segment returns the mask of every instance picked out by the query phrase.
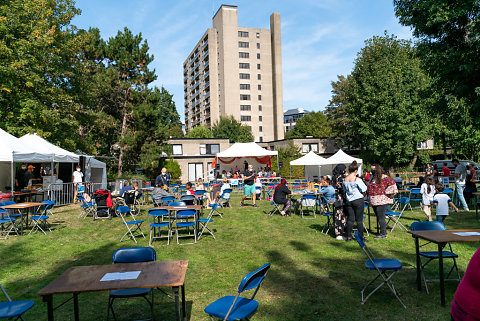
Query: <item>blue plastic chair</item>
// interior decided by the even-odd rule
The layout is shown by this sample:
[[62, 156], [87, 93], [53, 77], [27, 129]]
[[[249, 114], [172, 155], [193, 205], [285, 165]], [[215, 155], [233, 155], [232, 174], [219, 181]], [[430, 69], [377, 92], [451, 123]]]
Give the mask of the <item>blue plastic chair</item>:
[[[457, 264], [455, 259], [459, 256], [453, 252], [452, 248], [450, 243], [447, 243], [450, 251], [442, 251], [442, 257], [445, 259], [453, 259], [453, 264], [445, 279], [446, 280], [451, 280], [460, 281], [461, 279]], [[420, 251], [419, 253], [420, 257], [423, 257], [427, 259], [425, 263], [420, 263], [421, 276], [424, 282], [427, 295], [429, 292], [427, 282], [433, 282], [439, 280], [427, 280], [424, 273], [424, 267], [432, 261], [439, 258], [438, 252], [438, 248], [434, 251]], [[423, 221], [421, 222], [416, 222], [412, 223], [411, 228], [412, 231], [430, 230], [446, 230], [444, 224], [438, 221]], [[454, 269], [456, 270], [457, 274], [457, 279], [451, 279], [449, 278]], [[421, 243], [420, 247], [424, 247], [432, 242], [426, 242], [422, 244]]]
[[[169, 246], [171, 233], [169, 213], [167, 209], [148, 209], [148, 217], [151, 217], [153, 222], [148, 225], [150, 225], [149, 242], [149, 246], [153, 245], [152, 244], [152, 240], [158, 239], [167, 238], [167, 244]], [[165, 227], [167, 228], [167, 236], [161, 236], [161, 228]], [[164, 221], [165, 218], [168, 218], [168, 221]], [[158, 228], [158, 237], [156, 232], [156, 231]]]
[[79, 218], [82, 217], [86, 218], [86, 217], [90, 215], [94, 216], [96, 212], [96, 206], [94, 201], [93, 200], [88, 202], [85, 199], [82, 194], [77, 194], [77, 199], [82, 202], [80, 206], [82, 210], [80, 214], [79, 213]]
[[7, 239], [10, 234], [10, 233], [15, 232], [18, 236], [19, 232], [18, 229], [16, 225], [16, 219], [12, 217], [11, 216], [8, 211], [2, 208], [0, 208], [0, 223], [1, 227], [0, 234], [0, 239]]
[[0, 302], [0, 319], [16, 320], [20, 319], [23, 320], [22, 315], [23, 314], [34, 306], [34, 302], [30, 300], [14, 301], [10, 298], [5, 290], [0, 283], [0, 288], [7, 300], [8, 301]]
[[[247, 319], [257, 311], [259, 303], [254, 299], [270, 267], [270, 263], [266, 263], [261, 267], [245, 276], [239, 286], [236, 296], [225, 296], [208, 305], [204, 310], [210, 317], [213, 321], [213, 317], [225, 320], [238, 320]], [[248, 290], [252, 290], [255, 289], [255, 290], [251, 298], [240, 297], [240, 294]]]
[[163, 206], [171, 202], [175, 201], [176, 198], [173, 196], [162, 196], [158, 204], [156, 205]]
[[408, 205], [409, 205], [410, 201], [409, 197], [401, 197], [398, 201], [398, 206], [399, 212], [395, 211], [389, 211], [385, 213], [386, 217], [386, 218], [388, 218], [386, 224], [388, 228], [391, 221], [395, 222], [391, 228], [390, 233], [392, 233], [394, 229], [397, 225], [401, 228], [407, 231], [407, 228], [399, 221], [401, 217], [405, 215], [404, 211]]
[[29, 233], [30, 236], [30, 234], [39, 230], [45, 234], [46, 236], [46, 230], [52, 232], [50, 228], [50, 224], [48, 222], [49, 217], [47, 214], [47, 208], [50, 208], [54, 206], [50, 203], [52, 201], [43, 201], [41, 206], [37, 209], [37, 213], [34, 213], [30, 218], [34, 225], [33, 226]]
[[300, 200], [300, 212], [302, 216], [302, 218], [309, 218], [311, 219], [312, 217], [305, 217], [304, 214], [304, 207], [308, 208], [312, 208], [313, 213], [313, 218], [316, 218], [315, 208], [316, 206], [316, 195], [314, 194], [303, 194]]
[[170, 202], [169, 201], [168, 206], [186, 206], [186, 203], [183, 201], [172, 201], [174, 202]]
[[328, 234], [328, 233], [330, 229], [333, 225], [334, 207], [332, 203], [329, 203], [327, 199], [323, 196], [322, 196], [320, 200], [321, 212], [322, 216], [324, 216], [328, 219], [326, 223], [322, 229], [322, 233]]
[[[418, 206], [414, 208], [420, 208], [423, 200], [421, 196], [420, 189], [418, 188], [412, 188], [410, 192], [410, 202], [417, 202], [418, 204]], [[413, 207], [410, 208], [413, 209]]]
[[[368, 258], [365, 264], [366, 268], [372, 271], [376, 271], [377, 275], [370, 281], [365, 285], [361, 291], [362, 302], [360, 303], [364, 304], [368, 298], [384, 285], [386, 285], [392, 292], [404, 308], [406, 307], [400, 298], [398, 292], [395, 288], [391, 280], [394, 275], [403, 268], [401, 262], [395, 259], [376, 259], [373, 254], [370, 250], [366, 245], [362, 236], [355, 230], [354, 236], [359, 245]], [[368, 287], [379, 278], [381, 278], [382, 283], [381, 283], [365, 297], [364, 294]]]
[[[129, 213], [131, 215], [130, 209], [128, 206], [124, 205], [125, 206], [119, 206], [117, 209], [117, 213], [122, 219], [127, 229], [127, 231], [122, 237], [120, 241], [121, 243], [126, 236], [130, 239], [132, 239], [137, 243], [135, 236], [141, 236], [144, 238], [146, 237], [141, 229], [141, 226], [144, 221], [142, 220], [137, 220], [127, 221], [126, 217], [127, 217]], [[141, 234], [135, 234], [138, 230]]]
[[195, 196], [193, 195], [182, 195], [180, 198], [180, 200], [184, 202], [188, 205], [194, 205], [195, 203]]
[[[181, 243], [184, 244], [197, 244], [197, 226], [195, 220], [196, 210], [188, 209], [183, 210], [177, 210], [175, 213], [175, 231], [177, 244], [179, 244], [179, 237], [190, 237], [193, 235], [189, 233], [191, 228], [193, 228], [194, 243]], [[179, 229], [181, 229], [184, 228], [188, 231], [186, 235], [179, 235]]]
[[231, 207], [230, 202], [231, 197], [232, 189], [225, 189], [220, 197], [219, 204], [220, 202], [220, 207], [224, 208], [226, 206]]
[[[119, 263], [129, 263], [148, 262], [156, 260], [156, 251], [150, 247], [134, 247], [130, 248], [122, 248], [118, 249], [113, 253], [112, 260], [112, 264]], [[152, 288], [138, 288], [136, 289], [111, 290], [109, 294], [109, 299], [107, 309], [107, 321], [109, 320], [109, 314], [111, 310], [114, 320], [116, 320], [115, 311], [114, 313], [113, 304], [115, 299], [124, 298], [143, 297], [150, 306], [151, 312], [151, 320], [154, 320], [154, 292]], [[151, 293], [151, 300], [149, 300], [147, 296]]]
[[206, 218], [201, 218], [197, 219], [197, 221], [201, 226], [201, 230], [198, 235], [198, 241], [206, 230], [214, 239], [216, 239], [215, 236], [211, 230], [207, 227], [209, 222], [210, 223], [213, 222], [212, 216], [215, 213], [218, 206], [217, 202], [213, 204], [211, 204], [211, 210]]

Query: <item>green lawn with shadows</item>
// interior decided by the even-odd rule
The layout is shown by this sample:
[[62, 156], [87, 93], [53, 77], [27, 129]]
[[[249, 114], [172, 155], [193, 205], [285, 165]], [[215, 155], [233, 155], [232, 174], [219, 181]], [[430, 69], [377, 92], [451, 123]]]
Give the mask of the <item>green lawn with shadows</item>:
[[[412, 236], [398, 228], [384, 240], [373, 240], [373, 233], [368, 244], [378, 258], [398, 258], [405, 267], [393, 279], [408, 309], [403, 308], [386, 286], [372, 296], [365, 305], [361, 305], [360, 290], [375, 274], [364, 267], [365, 257], [357, 243], [340, 241], [319, 232], [327, 219], [318, 215], [316, 219], [303, 219], [299, 216], [285, 217], [267, 215], [271, 207], [269, 201], [259, 201], [260, 208], [239, 207], [239, 195], [233, 194], [232, 208], [222, 209], [225, 218], [216, 217], [209, 227], [214, 231], [217, 241], [207, 234], [196, 245], [166, 246], [166, 240], [154, 242], [158, 260], [188, 259], [189, 263], [186, 279], [187, 314], [189, 320], [209, 320], [203, 311], [204, 307], [221, 296], [234, 294], [243, 276], [266, 262], [270, 262], [272, 266], [257, 296], [260, 306], [252, 320], [450, 320], [449, 307], [458, 282], [446, 282], [447, 308], [439, 305], [439, 284], [429, 283], [431, 295], [416, 290], [415, 251]], [[34, 300], [36, 304], [25, 316], [25, 320], [46, 320], [46, 305], [36, 293], [70, 267], [78, 265], [111, 264], [111, 254], [119, 247], [148, 246], [148, 223], [143, 225], [147, 239], [138, 238], [137, 246], [133, 241], [118, 242], [126, 229], [118, 216], [110, 220], [94, 221], [90, 218], [77, 218], [80, 211], [77, 205], [57, 208], [51, 218], [53, 232], [46, 235], [39, 233], [20, 237], [14, 236], [0, 242], [0, 281], [13, 299]], [[105, 320], [108, 292], [80, 294], [79, 299], [81, 320]], [[143, 299], [116, 300], [115, 307], [120, 320], [131, 320], [149, 317], [149, 309]], [[157, 291], [155, 308], [156, 320], [175, 320], [174, 306], [171, 298]], [[479, 228], [474, 212], [448, 216], [446, 223], [447, 228]], [[459, 254], [458, 263], [463, 273], [469, 260], [480, 243], [453, 244], [454, 251]], [[56, 320], [73, 320], [73, 304], [69, 302], [55, 312]], [[414, 221], [426, 219], [420, 211], [408, 211], [402, 221], [408, 226]], [[430, 278], [436, 277], [438, 264], [434, 263], [426, 270]], [[145, 205], [139, 218], [147, 220], [146, 210], [152, 205]], [[53, 297], [56, 304], [69, 297], [64, 295]], [[372, 234], [375, 230], [376, 220], [372, 218]]]

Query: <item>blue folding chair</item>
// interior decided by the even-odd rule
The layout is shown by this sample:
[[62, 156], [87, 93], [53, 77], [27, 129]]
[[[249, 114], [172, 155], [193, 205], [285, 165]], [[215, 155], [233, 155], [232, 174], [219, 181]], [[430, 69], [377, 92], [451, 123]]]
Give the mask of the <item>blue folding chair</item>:
[[186, 203], [186, 205], [194, 205], [195, 203], [195, 196], [193, 195], [182, 195], [180, 198], [180, 200]]
[[[248, 320], [249, 317], [255, 313], [258, 308], [259, 303], [254, 299], [270, 267], [270, 263], [266, 263], [261, 267], [245, 276], [239, 286], [236, 296], [225, 296], [208, 305], [204, 310], [210, 317], [212, 321], [216, 318], [223, 320], [240, 320], [244, 319]], [[255, 289], [255, 290], [251, 298], [240, 297], [240, 294], [248, 290], [252, 290]]]
[[[127, 229], [127, 231], [122, 237], [120, 241], [121, 243], [126, 236], [130, 239], [132, 239], [137, 243], [135, 236], [141, 236], [144, 238], [146, 237], [141, 229], [141, 226], [144, 221], [142, 220], [137, 220], [127, 221], [127, 219], [126, 219], [129, 213], [131, 215], [130, 209], [129, 207], [125, 205], [126, 206], [119, 206], [117, 209], [117, 214], [122, 218], [123, 222]], [[135, 234], [138, 230], [141, 234]]]
[[0, 319], [16, 320], [20, 319], [23, 320], [22, 315], [34, 306], [34, 302], [30, 300], [17, 301], [13, 301], [9, 296], [1, 284], [0, 283], [0, 288], [7, 300], [7, 301], [0, 302]]
[[46, 230], [52, 232], [50, 228], [50, 224], [48, 222], [49, 217], [47, 214], [47, 208], [50, 208], [54, 206], [50, 203], [52, 201], [43, 201], [41, 206], [38, 207], [37, 211], [38, 212], [33, 214], [30, 218], [34, 225], [33, 226], [29, 233], [30, 236], [30, 234], [39, 230], [45, 234], [46, 236]]
[[[420, 208], [423, 200], [421, 196], [420, 189], [418, 188], [412, 188], [410, 192], [410, 203], [417, 202], [418, 204], [419, 205], [414, 208]], [[412, 209], [415, 207], [411, 206], [411, 210]]]
[[327, 222], [326, 223], [322, 229], [322, 233], [328, 234], [328, 233], [330, 229], [333, 224], [334, 208], [333, 203], [329, 203], [327, 199], [323, 196], [322, 196], [320, 200], [320, 202], [321, 214], [327, 218]]
[[217, 202], [213, 204], [211, 204], [211, 210], [209, 213], [206, 218], [201, 218], [197, 219], [197, 221], [201, 226], [201, 230], [198, 235], [198, 239], [199, 241], [201, 237], [206, 230], [214, 239], [216, 239], [215, 236], [211, 230], [207, 227], [208, 223], [214, 222], [213, 221], [212, 217], [214, 213], [215, 213], [218, 206]]
[[77, 195], [77, 199], [82, 202], [80, 206], [82, 210], [79, 215], [79, 218], [83, 217], [85, 218], [90, 215], [94, 216], [96, 212], [96, 206], [94, 201], [92, 200], [87, 202], [83, 196], [84, 195], [78, 194]]
[[[450, 251], [442, 251], [442, 257], [445, 259], [453, 259], [453, 264], [445, 279], [445, 280], [449, 280], [460, 281], [461, 279], [457, 264], [455, 259], [459, 256], [453, 252], [450, 242], [443, 246], [448, 245]], [[427, 282], [434, 282], [439, 280], [434, 279], [430, 280], [427, 280], [424, 273], [424, 267], [432, 261], [439, 258], [438, 249], [433, 251], [420, 251], [419, 253], [420, 257], [423, 257], [427, 259], [425, 263], [420, 262], [421, 276], [424, 282], [427, 295], [429, 292]], [[438, 221], [423, 221], [421, 222], [415, 222], [411, 224], [411, 231], [432, 230], [446, 230], [444, 224]], [[457, 274], [457, 279], [451, 279], [449, 278], [454, 269], [456, 270]], [[426, 242], [418, 246], [423, 247], [431, 243], [432, 242]]]
[[182, 201], [172, 201], [174, 202], [170, 202], [169, 201], [168, 206], [186, 206], [186, 203]]
[[220, 207], [222, 207], [222, 208], [226, 206], [231, 207], [230, 202], [231, 197], [232, 189], [225, 189], [220, 197], [219, 204], [220, 202]]
[[[112, 264], [119, 263], [129, 263], [148, 262], [156, 260], [156, 251], [150, 247], [134, 247], [130, 248], [122, 248], [118, 249], [113, 253], [112, 260]], [[114, 313], [113, 304], [115, 299], [125, 298], [142, 297], [146, 300], [150, 307], [151, 313], [151, 320], [154, 320], [154, 292], [152, 288], [137, 288], [135, 289], [113, 290], [110, 291], [107, 309], [107, 321], [109, 320], [109, 314], [111, 310], [114, 320], [116, 320], [115, 311]], [[151, 300], [146, 296], [151, 295]]]
[[[396, 290], [392, 281], [391, 280], [394, 275], [400, 270], [402, 269], [402, 263], [395, 259], [376, 259], [373, 254], [370, 250], [366, 245], [362, 236], [355, 230], [354, 236], [359, 245], [368, 258], [365, 264], [366, 268], [373, 271], [377, 271], [377, 275], [370, 281], [365, 285], [361, 291], [362, 302], [360, 303], [364, 304], [368, 298], [384, 285], [387, 285], [392, 292], [404, 308], [406, 307], [400, 298], [398, 290]], [[374, 282], [379, 278], [382, 279], [380, 284], [365, 297], [364, 294], [367, 288]]]
[[11, 217], [8, 211], [2, 208], [0, 208], [0, 224], [1, 228], [0, 233], [0, 239], [7, 239], [7, 238], [10, 234], [10, 233], [14, 232], [18, 235], [19, 234], [18, 229], [16, 225], [16, 219]]
[[[197, 210], [187, 209], [185, 210], [177, 210], [175, 213], [175, 230], [177, 245], [179, 244], [179, 238], [184, 237], [191, 237], [190, 228], [193, 228], [194, 243], [181, 243], [184, 244], [197, 244], [197, 226], [195, 221], [196, 211]], [[184, 227], [188, 233], [185, 235], [179, 235], [179, 229], [183, 229]]]
[[175, 201], [176, 198], [173, 196], [162, 196], [160, 200], [160, 204], [158, 205], [163, 206], [164, 206], [170, 203], [171, 202]]
[[315, 208], [316, 206], [316, 195], [314, 194], [303, 194], [300, 200], [300, 207], [299, 205], [301, 216], [302, 214], [302, 218], [309, 218], [311, 219], [312, 217], [305, 217], [304, 214], [304, 208], [311, 208], [313, 212], [313, 219], [314, 218], [316, 218]]
[[405, 215], [404, 211], [408, 205], [409, 205], [410, 201], [409, 197], [401, 197], [398, 201], [398, 206], [399, 212], [395, 211], [389, 211], [385, 213], [385, 214], [388, 219], [386, 223], [386, 224], [388, 228], [391, 221], [395, 222], [391, 228], [390, 233], [392, 233], [394, 229], [397, 225], [401, 228], [407, 231], [407, 228], [400, 222], [400, 218]]
[[203, 206], [203, 201], [205, 200], [205, 196], [206, 192], [205, 190], [195, 190], [194, 195], [198, 203], [198, 204]]
[[[153, 222], [148, 225], [150, 225], [149, 242], [149, 246], [153, 245], [152, 244], [152, 240], [158, 239], [167, 238], [167, 245], [169, 245], [171, 233], [170, 220], [169, 214], [168, 210], [164, 209], [157, 209], [153, 208], [148, 210], [148, 217], [151, 218]], [[161, 228], [165, 227], [167, 228], [167, 236], [161, 236]], [[163, 221], [166, 217], [169, 221]], [[158, 237], [157, 234], [157, 229], [158, 231]]]

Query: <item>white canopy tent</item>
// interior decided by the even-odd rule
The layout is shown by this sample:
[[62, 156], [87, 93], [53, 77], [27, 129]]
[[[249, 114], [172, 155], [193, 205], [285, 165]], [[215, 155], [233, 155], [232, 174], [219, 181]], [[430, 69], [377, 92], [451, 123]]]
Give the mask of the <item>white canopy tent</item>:
[[328, 174], [325, 170], [330, 169], [330, 164], [326, 160], [326, 159], [316, 154], [311, 150], [309, 153], [297, 159], [290, 162], [291, 166], [299, 165], [300, 166], [304, 165], [304, 175], [308, 180], [312, 180], [317, 179], [321, 176], [326, 175], [331, 175], [331, 170]]
[[327, 164], [330, 164], [330, 168], [328, 168], [329, 172], [330, 175], [334, 167], [338, 164], [345, 164], [348, 168], [348, 165], [354, 161], [354, 160], [357, 161], [359, 167], [358, 172], [362, 174], [362, 167], [363, 161], [362, 159], [353, 157], [347, 154], [342, 150], [340, 148], [335, 154], [330, 157], [326, 159]]
[[216, 154], [216, 161], [220, 166], [220, 170], [228, 170], [237, 168], [243, 171], [245, 161], [249, 164], [253, 165], [256, 170], [266, 165], [271, 163], [271, 157], [278, 156], [278, 151], [269, 151], [263, 148], [254, 142], [248, 143], [235, 143], [229, 148], [222, 152]]

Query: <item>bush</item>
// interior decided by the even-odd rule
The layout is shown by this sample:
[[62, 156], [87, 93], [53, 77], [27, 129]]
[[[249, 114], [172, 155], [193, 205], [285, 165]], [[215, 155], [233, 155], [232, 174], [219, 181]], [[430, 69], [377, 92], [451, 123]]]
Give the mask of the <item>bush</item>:
[[163, 167], [165, 167], [170, 174], [172, 179], [179, 179], [181, 175], [182, 174], [181, 169], [177, 161], [172, 159], [168, 159], [164, 164]]

